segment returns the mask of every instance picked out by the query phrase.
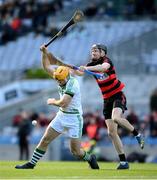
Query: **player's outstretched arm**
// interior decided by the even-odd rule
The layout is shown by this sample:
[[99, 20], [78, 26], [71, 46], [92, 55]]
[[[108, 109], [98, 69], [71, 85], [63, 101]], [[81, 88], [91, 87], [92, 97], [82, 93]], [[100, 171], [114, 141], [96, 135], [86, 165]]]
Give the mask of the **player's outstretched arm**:
[[52, 53], [48, 52], [48, 54], [49, 60], [51, 65], [64, 66], [65, 65], [59, 58], [55, 57]]
[[50, 98], [47, 100], [47, 104], [49, 105], [53, 105], [58, 106], [64, 108], [66, 108], [69, 104], [71, 102], [72, 98], [70, 95], [66, 94], [64, 94], [62, 98], [58, 100], [54, 99], [55, 98]]
[[53, 78], [54, 70], [55, 69], [51, 69], [51, 65], [50, 60], [49, 53], [47, 49], [43, 44], [40, 48], [40, 49], [42, 53], [42, 64], [45, 71]]
[[91, 71], [104, 72], [110, 68], [110, 64], [108, 63], [102, 63], [104, 64], [100, 64], [93, 66], [80, 66], [80, 69], [85, 70], [85, 69]]
[[76, 70], [72, 69], [71, 72], [72, 70], [72, 74], [74, 74], [78, 76], [83, 76], [84, 75], [84, 71], [78, 70]]

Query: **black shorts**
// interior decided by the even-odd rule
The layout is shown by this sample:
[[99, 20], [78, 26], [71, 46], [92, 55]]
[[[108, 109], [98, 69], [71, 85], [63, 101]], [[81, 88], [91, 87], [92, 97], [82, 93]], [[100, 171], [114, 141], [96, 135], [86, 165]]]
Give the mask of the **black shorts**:
[[127, 111], [127, 106], [126, 108], [127, 103], [126, 98], [123, 92], [119, 92], [117, 93], [111, 97], [105, 100], [104, 101], [104, 106], [103, 113], [105, 117], [105, 119], [111, 119], [112, 115], [112, 112], [113, 108], [118, 107], [122, 109], [123, 113], [124, 113], [126, 109]]

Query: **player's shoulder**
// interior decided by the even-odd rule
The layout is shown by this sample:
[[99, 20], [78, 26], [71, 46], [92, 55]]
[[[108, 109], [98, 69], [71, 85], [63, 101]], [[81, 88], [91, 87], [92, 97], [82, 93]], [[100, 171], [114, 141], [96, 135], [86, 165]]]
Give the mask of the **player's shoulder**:
[[67, 85], [70, 86], [74, 86], [78, 85], [78, 81], [75, 77], [70, 75]]
[[110, 58], [106, 57], [104, 57], [104, 59], [103, 63], [107, 63], [110, 64], [110, 68], [112, 68], [114, 65]]
[[103, 58], [103, 63], [106, 63], [104, 62], [111, 64], [112, 64], [112, 63], [111, 59], [106, 56], [104, 57]]
[[69, 77], [69, 81], [72, 82], [77, 82], [77, 78], [75, 76], [71, 75]]

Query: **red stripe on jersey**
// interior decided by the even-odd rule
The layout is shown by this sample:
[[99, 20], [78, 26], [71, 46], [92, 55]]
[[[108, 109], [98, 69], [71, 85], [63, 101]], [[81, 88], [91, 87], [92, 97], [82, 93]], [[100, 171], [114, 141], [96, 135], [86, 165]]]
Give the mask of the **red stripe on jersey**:
[[101, 91], [106, 91], [114, 87], [114, 85], [115, 87], [118, 82], [119, 82], [117, 78], [112, 84], [108, 86], [100, 87]]
[[103, 98], [106, 99], [121, 91], [125, 86], [122, 82], [119, 87], [120, 88], [118, 88], [114, 90], [109, 93], [103, 95]]
[[105, 71], [106, 73], [112, 70], [116, 71], [115, 70], [115, 68], [113, 66], [111, 70], [108, 69]]
[[123, 89], [125, 85], [119, 81], [116, 75], [115, 68], [111, 60], [107, 57], [105, 57], [101, 58], [98, 62], [93, 63], [93, 62], [88, 64], [88, 66], [94, 66], [98, 64], [108, 63], [110, 64], [110, 68], [109, 68], [103, 72], [101, 72], [101, 74], [103, 73], [105, 77], [107, 74], [106, 80], [105, 78], [101, 80], [102, 79], [98, 79], [95, 77], [96, 80], [102, 93], [103, 98], [105, 99], [109, 98], [115, 94], [119, 92]]

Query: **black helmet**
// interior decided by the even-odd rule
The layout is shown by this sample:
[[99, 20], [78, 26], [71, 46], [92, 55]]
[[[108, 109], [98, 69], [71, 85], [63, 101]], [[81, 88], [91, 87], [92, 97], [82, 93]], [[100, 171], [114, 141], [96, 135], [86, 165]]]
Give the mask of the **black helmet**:
[[101, 49], [105, 51], [105, 54], [107, 54], [107, 47], [105, 45], [101, 44], [94, 44], [93, 43], [92, 48], [96, 48]]

